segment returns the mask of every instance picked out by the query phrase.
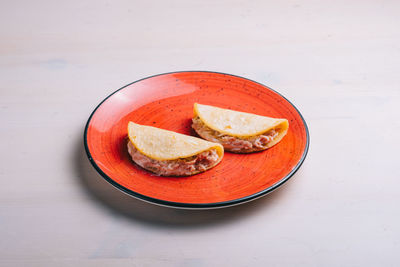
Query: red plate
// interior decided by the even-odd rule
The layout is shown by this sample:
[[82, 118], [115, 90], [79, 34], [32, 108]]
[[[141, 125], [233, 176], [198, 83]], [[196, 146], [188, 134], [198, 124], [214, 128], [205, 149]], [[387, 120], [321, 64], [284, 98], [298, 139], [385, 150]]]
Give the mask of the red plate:
[[[209, 72], [191, 71], [169, 73], [149, 77], [132, 83], [116, 91], [101, 102], [91, 115], [87, 123], [84, 136], [85, 148], [90, 161], [99, 173], [110, 183], [126, 193], [143, 200], [167, 206], [189, 208], [207, 208], [228, 206], [248, 201], [267, 194], [288, 180], [297, 170], [305, 159], [309, 143], [309, 136], [306, 124], [298, 110], [285, 98], [271, 89], [261, 84], [241, 77], [221, 73]], [[191, 128], [191, 120], [193, 113], [193, 106], [195, 102], [272, 117], [287, 118], [290, 124], [288, 133], [280, 143], [263, 152], [248, 154], [235, 154], [226, 152], [221, 163], [209, 171], [189, 177], [158, 177], [137, 166], [132, 162], [126, 149], [127, 125], [129, 121], [161, 128], [189, 135], [196, 135]]]

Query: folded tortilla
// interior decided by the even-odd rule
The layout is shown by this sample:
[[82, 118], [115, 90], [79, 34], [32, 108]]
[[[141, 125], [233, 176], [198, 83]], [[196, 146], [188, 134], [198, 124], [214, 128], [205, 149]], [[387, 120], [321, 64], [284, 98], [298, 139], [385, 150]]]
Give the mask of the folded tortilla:
[[220, 143], [224, 146], [225, 150], [241, 153], [246, 153], [264, 150], [271, 147], [281, 141], [288, 131], [289, 126], [288, 119], [274, 118], [248, 113], [231, 110], [212, 106], [194, 103], [194, 115], [192, 127], [201, 137], [207, 140]]
[[150, 126], [140, 125], [129, 121], [128, 128], [128, 135], [129, 139], [128, 146], [128, 151], [131, 156], [133, 161], [143, 168], [163, 176], [183, 176], [192, 175], [209, 169], [217, 165], [222, 159], [224, 153], [224, 149], [220, 144], [211, 142], [198, 138]]

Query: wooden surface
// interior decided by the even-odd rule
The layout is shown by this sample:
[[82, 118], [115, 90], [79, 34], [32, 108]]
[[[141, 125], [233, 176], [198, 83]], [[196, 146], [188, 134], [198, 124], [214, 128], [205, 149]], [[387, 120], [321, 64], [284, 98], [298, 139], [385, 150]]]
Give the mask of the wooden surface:
[[[400, 1], [90, 1], [1, 1], [0, 6], [0, 161], [0, 266], [390, 266], [400, 266], [399, 152], [400, 58]], [[309, 155], [299, 172], [279, 190], [261, 199], [232, 208], [204, 211], [190, 211], [162, 208], [133, 199], [113, 188], [97, 174], [89, 163], [83, 150], [83, 129], [89, 115], [102, 99], [125, 84], [150, 75], [179, 70], [211, 70], [240, 75], [263, 83], [280, 92], [299, 108], [309, 125], [311, 136]]]

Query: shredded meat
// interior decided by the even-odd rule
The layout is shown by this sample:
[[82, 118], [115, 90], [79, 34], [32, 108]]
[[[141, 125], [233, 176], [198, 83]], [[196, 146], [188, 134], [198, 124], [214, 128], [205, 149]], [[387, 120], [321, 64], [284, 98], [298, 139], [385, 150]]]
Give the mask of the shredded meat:
[[133, 161], [137, 164], [143, 168], [148, 170], [158, 175], [165, 176], [186, 176], [195, 174], [206, 170], [216, 165], [219, 161], [219, 157], [216, 150], [214, 149], [209, 150], [188, 158], [172, 160], [158, 160], [152, 159], [144, 155], [137, 150], [133, 144], [129, 140], [128, 145], [128, 151], [131, 156]]
[[242, 138], [230, 136], [221, 133], [212, 129], [207, 126], [201, 121], [199, 117], [192, 118], [192, 127], [199, 135], [205, 139], [213, 142], [217, 142], [223, 145], [225, 149], [234, 152], [248, 152], [259, 151], [267, 148], [267, 145], [278, 136], [278, 132], [273, 129], [268, 132], [268, 133], [248, 138]]

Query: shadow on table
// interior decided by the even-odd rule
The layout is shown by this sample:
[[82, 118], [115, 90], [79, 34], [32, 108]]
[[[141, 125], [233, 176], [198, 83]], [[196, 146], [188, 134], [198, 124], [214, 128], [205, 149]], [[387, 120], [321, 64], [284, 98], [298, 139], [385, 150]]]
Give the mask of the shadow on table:
[[[211, 225], [230, 222], [242, 218], [251, 214], [258, 210], [267, 208], [277, 202], [280, 197], [284, 196], [287, 190], [279, 189], [257, 200], [236, 206], [225, 208], [205, 210], [190, 210], [170, 208], [156, 205], [139, 200], [128, 195], [120, 191], [113, 186], [100, 176], [88, 160], [82, 141], [82, 139], [77, 143], [73, 162], [75, 166], [78, 181], [91, 199], [112, 214], [118, 216], [118, 215], [126, 217], [137, 222], [155, 227], [177, 227], [181, 228], [190, 227], [203, 227], [206, 225]], [[290, 186], [287, 183], [284, 187]]]

